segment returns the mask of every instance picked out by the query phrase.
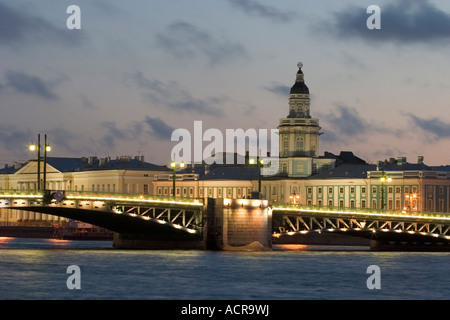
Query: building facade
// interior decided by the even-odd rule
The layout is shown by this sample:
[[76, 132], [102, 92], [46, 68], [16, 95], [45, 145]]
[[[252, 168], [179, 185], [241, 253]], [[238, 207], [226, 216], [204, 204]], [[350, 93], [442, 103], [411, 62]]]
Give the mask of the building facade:
[[[115, 159], [91, 157], [73, 158], [62, 158], [48, 157], [45, 168], [45, 186], [46, 190], [90, 192], [103, 193], [114, 193], [155, 194], [153, 182], [156, 175], [170, 172], [169, 168], [145, 162], [143, 157], [120, 156]], [[38, 182], [38, 170], [40, 173], [40, 186], [44, 186], [44, 162], [40, 161], [40, 171], [38, 167], [38, 161], [32, 160], [24, 164], [16, 164], [10, 167], [6, 167], [0, 170], [0, 192], [7, 190], [37, 190]], [[28, 224], [45, 225], [61, 219], [53, 216], [18, 210], [1, 210], [0, 215], [0, 224]]]

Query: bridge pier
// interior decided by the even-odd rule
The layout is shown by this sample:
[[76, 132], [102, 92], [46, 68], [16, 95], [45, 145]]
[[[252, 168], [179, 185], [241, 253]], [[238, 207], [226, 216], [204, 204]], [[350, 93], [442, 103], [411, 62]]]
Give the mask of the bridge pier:
[[268, 207], [268, 201], [259, 199], [208, 199], [207, 218], [208, 231], [207, 234], [207, 249], [230, 251], [260, 251], [272, 249], [272, 217], [271, 208]]
[[179, 233], [164, 232], [143, 234], [135, 233], [125, 234], [115, 233], [113, 243], [114, 248], [129, 249], [174, 250], [191, 250], [248, 251], [254, 251], [271, 250], [272, 246], [272, 227], [271, 210], [268, 206], [268, 200], [252, 199], [208, 199], [208, 203], [204, 214], [204, 225], [201, 234], [196, 236], [190, 236]]

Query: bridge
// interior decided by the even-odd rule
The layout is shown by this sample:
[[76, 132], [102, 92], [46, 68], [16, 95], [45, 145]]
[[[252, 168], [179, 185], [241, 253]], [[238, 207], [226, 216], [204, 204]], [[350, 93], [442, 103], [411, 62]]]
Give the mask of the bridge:
[[[55, 191], [46, 193], [29, 190], [2, 190], [0, 194], [0, 208], [23, 210], [44, 213], [90, 223], [114, 232], [119, 236], [118, 243], [126, 243], [132, 247], [138, 246], [136, 241], [144, 239], [155, 242], [160, 249], [170, 242], [171, 248], [205, 248], [209, 231], [220, 229], [223, 234], [232, 232], [231, 227], [242, 228], [242, 220], [237, 223], [231, 219], [242, 219], [242, 213], [234, 218], [228, 212], [226, 219], [220, 216], [201, 199], [167, 197], [144, 195], [89, 192]], [[254, 232], [261, 236], [260, 230], [256, 230], [256, 225], [265, 227], [265, 223], [269, 221], [273, 243], [296, 243], [298, 236], [314, 233], [326, 235], [340, 234], [369, 239], [374, 243], [374, 249], [385, 248], [395, 244], [395, 249], [419, 248], [434, 248], [450, 250], [450, 214], [441, 212], [424, 212], [305, 206], [298, 206], [276, 204], [269, 208], [265, 204], [267, 211], [266, 217], [271, 219], [259, 225], [260, 220], [251, 220], [255, 230], [245, 229], [244, 233]], [[254, 212], [256, 207], [266, 212], [262, 206], [267, 200], [261, 200], [256, 204], [246, 199], [221, 199], [220, 210], [245, 210], [249, 213]], [[218, 216], [221, 220], [218, 227]]]
[[49, 191], [45, 193], [41, 191], [5, 190], [0, 193], [0, 208], [21, 210], [54, 215], [85, 222], [107, 229], [116, 233], [121, 237], [120, 242], [136, 240], [144, 238], [148, 240], [160, 241], [159, 247], [163, 242], [170, 242], [172, 246], [175, 240], [182, 249], [183, 245], [203, 242], [204, 224], [204, 204], [197, 199], [177, 199], [143, 195], [89, 192]]
[[371, 246], [375, 249], [394, 249], [399, 250], [428, 248], [450, 250], [450, 214], [442, 212], [428, 212], [385, 210], [308, 206], [277, 205], [273, 207], [274, 243], [295, 243], [300, 235], [315, 233], [326, 235], [335, 234], [349, 235], [372, 240]]

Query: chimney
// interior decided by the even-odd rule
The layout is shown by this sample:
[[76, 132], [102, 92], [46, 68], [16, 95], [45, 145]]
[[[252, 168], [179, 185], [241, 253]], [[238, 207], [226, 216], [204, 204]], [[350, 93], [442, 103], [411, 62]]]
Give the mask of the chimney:
[[397, 164], [400, 165], [406, 164], [406, 157], [398, 157], [397, 160]]
[[418, 164], [424, 164], [424, 157], [422, 156], [418, 156]]

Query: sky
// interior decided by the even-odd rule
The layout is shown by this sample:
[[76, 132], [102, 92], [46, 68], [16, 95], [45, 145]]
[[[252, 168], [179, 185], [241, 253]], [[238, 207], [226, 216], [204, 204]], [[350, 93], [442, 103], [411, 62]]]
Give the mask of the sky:
[[[364, 1], [264, 0], [75, 0], [0, 1], [0, 166], [29, 160], [36, 156], [28, 150], [29, 144], [37, 142], [37, 134], [46, 135], [54, 157], [111, 156], [144, 156], [147, 162], [164, 165], [171, 161], [171, 151], [178, 142], [171, 141], [172, 131], [183, 128], [193, 132], [194, 121], [202, 121], [202, 129], [276, 129], [280, 119], [288, 115], [289, 88], [294, 84], [298, 61], [302, 63], [305, 80], [311, 94], [311, 116], [318, 119], [323, 133], [320, 137], [319, 153], [349, 151], [371, 163], [391, 158], [404, 157], [413, 163], [422, 155], [428, 165], [450, 165], [450, 81], [450, 2], [433, 0]], [[372, 4], [380, 7], [380, 29], [369, 29], [366, 22], [373, 15], [366, 10]], [[80, 7], [80, 29], [68, 29], [66, 20], [73, 21], [73, 11], [66, 12], [70, 4]]]

